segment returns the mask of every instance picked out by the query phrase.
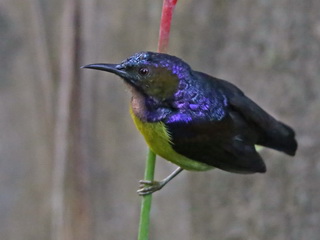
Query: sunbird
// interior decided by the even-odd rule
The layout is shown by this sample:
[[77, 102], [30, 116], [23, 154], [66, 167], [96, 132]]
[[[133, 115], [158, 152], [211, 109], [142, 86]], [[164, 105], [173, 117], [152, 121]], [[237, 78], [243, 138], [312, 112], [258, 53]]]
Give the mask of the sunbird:
[[256, 150], [255, 145], [267, 147], [294, 156], [297, 149], [297, 143], [294, 130], [285, 124], [275, 119], [244, 94], [241, 90], [231, 83], [194, 70], [184, 61], [177, 57], [162, 53], [148, 52], [139, 52], [118, 64], [108, 64], [102, 63], [90, 64], [82, 67], [105, 71], [115, 74], [122, 78], [131, 91], [132, 95], [130, 109], [131, 116], [137, 128], [144, 137], [147, 144], [154, 153], [179, 166], [174, 172], [161, 181], [154, 181], [140, 180], [139, 195], [147, 195], [159, 190], [183, 170], [204, 171], [216, 168], [229, 172], [243, 174], [262, 173], [266, 172], [266, 166], [262, 158]]

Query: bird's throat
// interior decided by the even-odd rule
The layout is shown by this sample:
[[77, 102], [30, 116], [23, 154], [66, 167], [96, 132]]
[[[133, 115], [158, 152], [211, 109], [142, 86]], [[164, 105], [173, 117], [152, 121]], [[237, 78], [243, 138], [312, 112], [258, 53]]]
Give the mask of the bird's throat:
[[135, 88], [131, 87], [132, 96], [131, 103], [131, 110], [134, 115], [140, 119], [143, 120], [147, 119], [147, 111], [145, 102], [145, 98], [142, 93], [138, 92]]

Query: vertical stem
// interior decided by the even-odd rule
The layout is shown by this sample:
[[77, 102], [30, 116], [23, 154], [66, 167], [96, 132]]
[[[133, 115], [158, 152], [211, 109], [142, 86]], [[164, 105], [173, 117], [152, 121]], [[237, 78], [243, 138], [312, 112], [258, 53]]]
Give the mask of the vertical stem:
[[83, 20], [80, 1], [76, 0], [75, 5], [73, 22], [74, 34], [74, 78], [74, 85], [72, 94], [71, 121], [70, 135], [72, 143], [70, 150], [72, 155], [69, 157], [73, 165], [73, 177], [70, 181], [74, 191], [69, 195], [68, 202], [68, 206], [72, 205], [71, 220], [72, 236], [68, 239], [81, 240], [87, 240], [92, 239], [91, 232], [91, 218], [90, 197], [88, 189], [89, 185], [89, 159], [86, 154], [89, 146], [85, 135], [87, 130], [87, 123], [84, 118], [84, 108], [83, 103], [88, 100], [84, 98], [83, 93], [86, 91], [83, 80], [79, 74], [79, 67], [81, 58], [83, 54], [82, 49], [82, 22]]
[[[88, 169], [84, 151], [87, 146], [83, 139], [84, 130], [84, 123], [82, 117], [82, 101], [83, 83], [80, 78], [78, 69], [80, 57], [82, 53], [80, 45], [81, 29], [81, 21], [80, 2], [77, 0], [66, 0], [64, 3], [64, 10], [61, 17], [62, 37], [61, 43], [60, 76], [58, 88], [54, 143], [55, 142], [52, 183], [52, 217], [51, 236], [52, 240], [57, 240], [72, 239], [83, 240], [92, 239], [90, 229], [91, 217], [90, 212], [89, 197], [87, 189], [88, 185]], [[73, 165], [71, 177], [67, 177], [68, 165], [69, 162]], [[64, 191], [67, 184], [71, 186], [73, 191]]]
[[55, 240], [62, 239], [67, 239], [65, 215], [66, 206], [65, 205], [65, 193], [64, 191], [66, 175], [66, 169], [70, 146], [69, 131], [70, 127], [72, 95], [75, 80], [73, 68], [75, 47], [74, 36], [75, 34], [73, 22], [75, 14], [75, 4], [74, 0], [69, 0], [64, 3], [64, 11], [61, 18], [62, 24], [62, 34], [60, 68], [60, 79], [58, 88], [56, 116], [55, 123], [54, 144], [55, 142], [52, 183], [52, 214], [51, 239]]
[[158, 52], [165, 53], [167, 52], [169, 42], [171, 23], [172, 17], [174, 8], [177, 2], [177, 0], [164, 0], [163, 3], [162, 13], [161, 18], [159, 33], [158, 50]]
[[[142, 197], [141, 207], [140, 218], [139, 229], [138, 236], [138, 240], [147, 240], [148, 238], [149, 233], [150, 217], [150, 213], [152, 202], [152, 194], [150, 194]], [[153, 152], [150, 148], [147, 156], [145, 170], [144, 179], [152, 181], [154, 178], [154, 173], [156, 160], [156, 156], [154, 152]]]
[[[169, 40], [170, 32], [171, 21], [174, 8], [178, 0], [164, 0], [163, 5], [160, 25], [158, 45], [158, 51], [163, 53], [167, 52]], [[150, 194], [142, 197], [141, 205], [140, 220], [138, 236], [138, 240], [148, 240], [149, 233], [150, 219], [150, 215], [152, 200], [152, 194]], [[144, 179], [152, 181], [154, 180], [154, 174], [156, 159], [156, 154], [149, 148], [148, 156], [146, 161], [145, 174]]]

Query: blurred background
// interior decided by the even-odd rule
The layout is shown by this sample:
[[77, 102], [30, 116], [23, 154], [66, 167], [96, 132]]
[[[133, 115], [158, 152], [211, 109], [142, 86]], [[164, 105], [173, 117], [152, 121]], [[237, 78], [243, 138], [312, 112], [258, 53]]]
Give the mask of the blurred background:
[[[147, 148], [129, 117], [128, 106], [130, 95], [119, 78], [107, 73], [78, 69], [82, 65], [97, 62], [119, 62], [134, 53], [143, 50], [156, 51], [162, 1], [138, 0], [94, 0], [90, 1], [64, 0], [0, 0], [0, 238], [14, 240], [75, 240], [136, 239], [141, 198], [136, 194], [139, 179], [143, 177], [144, 165]], [[187, 240], [225, 239], [230, 240], [320, 240], [320, 149], [319, 145], [320, 127], [320, 0], [180, 0], [174, 15], [169, 52], [186, 60], [193, 68], [233, 82], [270, 113], [296, 130], [299, 147], [296, 157], [292, 158], [271, 150], [261, 151], [268, 168], [268, 173], [243, 176], [215, 170], [203, 173], [184, 172], [160, 192], [154, 194], [150, 240], [182, 239]], [[176, 167], [160, 158], [157, 162], [157, 180], [166, 176]]]

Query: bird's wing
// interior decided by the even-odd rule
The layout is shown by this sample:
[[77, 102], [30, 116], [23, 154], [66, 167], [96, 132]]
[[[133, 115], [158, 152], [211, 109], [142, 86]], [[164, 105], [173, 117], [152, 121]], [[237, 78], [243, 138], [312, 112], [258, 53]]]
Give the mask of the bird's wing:
[[165, 124], [171, 137], [171, 144], [173, 149], [180, 154], [189, 158], [230, 172], [248, 174], [246, 173], [265, 172], [266, 168], [264, 163], [252, 144], [248, 144], [240, 138], [234, 136], [232, 120], [229, 116], [220, 121], [208, 122], [191, 122], [187, 123], [181, 122], [173, 122]]
[[295, 139], [295, 134], [293, 130], [288, 126], [283, 123], [278, 121], [266, 112], [250, 99], [244, 95], [242, 91], [230, 83], [223, 80], [218, 80], [221, 91], [228, 96], [229, 105], [231, 113], [233, 111], [240, 115], [246, 122], [248, 126], [251, 126], [256, 129], [256, 132], [258, 136], [256, 144], [264, 146], [280, 151], [284, 152], [290, 155], [294, 155], [296, 151], [297, 147], [297, 143]]

